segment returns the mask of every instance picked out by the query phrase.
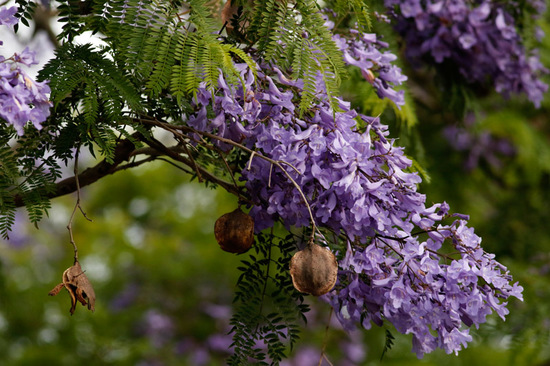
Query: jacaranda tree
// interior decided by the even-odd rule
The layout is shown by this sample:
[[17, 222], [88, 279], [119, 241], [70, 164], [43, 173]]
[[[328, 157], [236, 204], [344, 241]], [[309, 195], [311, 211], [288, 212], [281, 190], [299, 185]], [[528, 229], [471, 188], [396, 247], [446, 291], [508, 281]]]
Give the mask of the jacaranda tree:
[[[509, 299], [522, 299], [522, 288], [494, 255], [484, 250], [466, 215], [453, 212], [446, 202], [434, 203], [417, 189], [429, 175], [418, 156], [390, 136], [395, 122], [410, 128], [419, 123], [413, 97], [424, 95], [411, 89], [405, 70], [433, 81], [430, 85], [448, 98], [447, 113], [464, 114], [473, 99], [500, 92], [499, 98], [527, 98], [538, 108], [548, 87], [540, 78], [547, 72], [534, 49], [537, 17], [546, 9], [543, 1], [515, 1], [328, 0], [136, 1], [17, 1], [17, 5], [0, 8], [0, 23], [5, 27], [23, 27], [40, 12], [54, 15], [63, 28], [52, 40], [56, 52], [34, 79], [24, 70], [36, 62], [31, 49], [0, 58], [0, 235], [9, 238], [17, 208], [25, 206], [31, 222], [38, 224], [56, 197], [75, 192], [75, 206], [67, 226], [74, 256], [73, 266], [58, 271], [63, 281], [50, 292], [52, 296], [66, 289], [72, 299], [71, 315], [79, 302], [91, 309], [100, 301], [80, 264], [71, 224], [75, 216], [85, 214], [80, 205], [81, 189], [111, 174], [161, 159], [209, 186], [224, 190], [238, 197], [238, 209], [217, 221], [215, 235], [223, 250], [246, 254], [236, 288], [231, 326], [232, 342], [228, 364], [278, 364], [298, 339], [308, 307], [303, 298], [309, 293], [328, 303], [345, 330], [389, 325], [402, 334], [412, 334], [412, 351], [419, 357], [438, 348], [456, 354], [472, 340], [468, 329], [482, 325], [493, 312], [505, 320]], [[97, 160], [85, 169], [79, 169], [78, 158], [86, 151]], [[74, 175], [61, 180], [61, 168], [74, 163]], [[450, 139], [461, 137], [461, 131], [449, 130]]]

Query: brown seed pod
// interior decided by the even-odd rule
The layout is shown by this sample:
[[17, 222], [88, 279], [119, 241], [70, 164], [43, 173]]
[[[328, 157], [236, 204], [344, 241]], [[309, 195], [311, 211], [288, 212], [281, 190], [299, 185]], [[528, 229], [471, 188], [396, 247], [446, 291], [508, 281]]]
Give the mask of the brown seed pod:
[[291, 259], [290, 266], [290, 272], [294, 286], [298, 291], [316, 296], [320, 296], [327, 293], [334, 287], [337, 278], [338, 266], [335, 255], [327, 248], [323, 248], [314, 244], [308, 246], [304, 249], [295, 253]]
[[222, 250], [233, 253], [244, 253], [253, 245], [254, 239], [254, 220], [249, 215], [245, 213], [239, 208], [229, 213], [222, 215], [215, 223], [214, 231], [216, 239]]

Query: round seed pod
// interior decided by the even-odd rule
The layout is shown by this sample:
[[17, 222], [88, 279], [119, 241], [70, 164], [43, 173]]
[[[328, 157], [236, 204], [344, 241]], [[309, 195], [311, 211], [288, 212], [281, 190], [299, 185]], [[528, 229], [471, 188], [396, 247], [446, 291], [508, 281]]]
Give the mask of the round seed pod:
[[214, 231], [216, 239], [222, 250], [233, 253], [242, 253], [247, 251], [253, 245], [254, 239], [254, 223], [253, 219], [239, 208], [229, 213], [222, 215], [215, 223]]
[[316, 296], [320, 296], [327, 293], [334, 287], [337, 278], [338, 266], [335, 255], [327, 248], [323, 248], [314, 244], [308, 246], [304, 249], [295, 253], [291, 259], [290, 266], [290, 272], [294, 286], [298, 291]]

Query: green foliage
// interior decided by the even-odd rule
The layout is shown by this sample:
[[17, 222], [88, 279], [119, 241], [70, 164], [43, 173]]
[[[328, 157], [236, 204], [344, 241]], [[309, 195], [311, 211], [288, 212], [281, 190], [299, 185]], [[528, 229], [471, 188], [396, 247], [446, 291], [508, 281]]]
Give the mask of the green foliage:
[[85, 20], [86, 16], [89, 11], [88, 7], [93, 2], [86, 2], [66, 0], [64, 1], [60, 1], [57, 7], [59, 14], [59, 23], [63, 24], [62, 27], [62, 32], [58, 35], [58, 39], [69, 43], [73, 41], [75, 37], [83, 33], [86, 29]]
[[392, 334], [388, 329], [385, 329], [385, 341], [383, 351], [381, 355], [380, 360], [382, 361], [385, 355], [393, 346], [395, 338]]
[[480, 120], [475, 129], [480, 132], [489, 131], [497, 137], [509, 139], [516, 148], [516, 154], [512, 163], [508, 167], [502, 176], [508, 186], [515, 186], [522, 181], [526, 181], [534, 185], [546, 176], [550, 175], [550, 147], [548, 144], [548, 136], [538, 128], [527, 122], [524, 114], [508, 109], [502, 109]]
[[90, 45], [74, 45], [67, 43], [56, 51], [56, 58], [52, 59], [41, 71], [39, 75], [41, 79], [49, 79], [52, 91], [51, 98], [55, 105], [54, 115], [67, 124], [66, 132], [62, 135], [68, 138], [60, 142], [65, 150], [67, 146], [66, 141], [73, 140], [72, 147], [82, 143], [91, 147], [94, 142], [99, 146], [101, 153], [107, 160], [112, 162], [117, 137], [114, 131], [122, 131], [124, 127], [129, 121], [126, 109], [139, 113], [142, 109], [141, 102], [141, 97], [129, 77], [115, 64], [107, 58], [105, 51], [96, 50]]
[[329, 8], [333, 9], [342, 17], [347, 15], [351, 11], [351, 15], [354, 15], [354, 20], [349, 23], [353, 24], [353, 21], [356, 21], [360, 30], [365, 32], [369, 32], [373, 26], [371, 17], [369, 13], [370, 9], [368, 2], [365, 0], [334, 0], [329, 6]]
[[0, 136], [0, 236], [5, 239], [9, 237], [9, 232], [14, 222], [17, 203], [16, 200], [20, 201], [26, 208], [30, 221], [36, 225], [48, 211], [50, 204], [49, 195], [54, 188], [54, 184], [61, 175], [56, 157], [46, 154], [51, 142], [48, 138], [38, 139], [39, 133], [33, 128], [29, 128], [23, 137], [16, 138], [15, 132], [1, 131]]
[[[37, 5], [35, 1], [15, 0], [18, 9], [16, 15], [19, 19], [22, 24], [29, 27], [29, 22], [32, 18]], [[19, 27], [19, 23], [14, 26], [15, 33], [17, 32]]]
[[353, 10], [357, 19], [357, 22], [361, 30], [366, 32], [372, 29], [372, 22], [369, 13], [369, 7], [366, 1], [362, 0], [353, 0], [348, 2]]
[[325, 26], [317, 5], [314, 1], [308, 0], [292, 2], [285, 0], [269, 0], [267, 1], [255, 1], [252, 7], [246, 6], [240, 21], [250, 25], [246, 30], [246, 34], [251, 44], [256, 44], [259, 52], [264, 55], [265, 59], [276, 64], [284, 71], [291, 72], [294, 78], [300, 77], [304, 79], [304, 90], [301, 98], [300, 109], [303, 113], [308, 108], [315, 96], [316, 87], [315, 80], [317, 73], [321, 74], [332, 107], [337, 111], [338, 107], [335, 98], [343, 75], [346, 75], [344, 65], [341, 54], [331, 37], [331, 33]]
[[[384, 116], [386, 120], [393, 118], [395, 122], [405, 129], [412, 130], [418, 123], [414, 101], [406, 85], [400, 86], [404, 91], [405, 104], [402, 106], [398, 106], [389, 99], [380, 99], [376, 93], [376, 91], [370, 83], [364, 81], [358, 68], [352, 66], [349, 71], [350, 78], [344, 81], [340, 89], [346, 100], [350, 100], [353, 106], [357, 108], [367, 115], [378, 116]], [[393, 113], [393, 116], [388, 116], [388, 112]]]
[[299, 337], [300, 321], [305, 321], [304, 313], [309, 311], [309, 307], [303, 303], [303, 296], [294, 289], [288, 270], [291, 254], [296, 250], [296, 244], [292, 234], [284, 238], [279, 238], [274, 235], [261, 234], [257, 236], [254, 248], [255, 253], [250, 255], [248, 260], [244, 260], [238, 269], [242, 272], [237, 283], [237, 289], [235, 293], [235, 312], [231, 320], [233, 339], [233, 346], [234, 353], [227, 362], [231, 365], [240, 365], [247, 364], [250, 358], [257, 360], [259, 364], [277, 365], [285, 357], [287, 348], [292, 349]]
[[17, 165], [17, 160], [13, 151], [7, 145], [3, 145], [0, 148], [0, 235], [4, 238], [8, 238], [8, 233], [15, 220], [15, 205], [13, 196], [11, 193], [11, 189], [15, 184], [16, 180], [19, 175], [19, 171]]
[[245, 62], [255, 71], [255, 66], [250, 57], [240, 49], [232, 45], [223, 43], [216, 34], [222, 26], [211, 16], [205, 0], [194, 0], [187, 3], [189, 16], [186, 22], [182, 21], [175, 3], [156, 1], [146, 4], [136, 1], [120, 1], [109, 3], [106, 9], [107, 19], [105, 27], [107, 36], [106, 40], [113, 48], [116, 61], [127, 70], [131, 70], [138, 83], [145, 86], [143, 92], [158, 98], [162, 93], [170, 92], [181, 106], [187, 96], [195, 94], [200, 83], [204, 82], [212, 92], [217, 86], [220, 70], [230, 82], [239, 82], [239, 75], [235, 67], [233, 57]]

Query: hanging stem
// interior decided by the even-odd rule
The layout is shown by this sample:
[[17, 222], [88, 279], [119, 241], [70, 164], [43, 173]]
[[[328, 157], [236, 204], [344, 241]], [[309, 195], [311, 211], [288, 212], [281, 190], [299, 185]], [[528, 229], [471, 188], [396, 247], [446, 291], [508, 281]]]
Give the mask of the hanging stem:
[[187, 142], [182, 138], [178, 135], [176, 135], [181, 144], [190, 160], [192, 163], [196, 173], [199, 184], [203, 182], [203, 179], [197, 164], [189, 150], [187, 146]]
[[69, 238], [74, 250], [74, 264], [78, 263], [78, 249], [73, 237], [72, 224], [76, 212], [78, 208], [82, 214], [88, 221], [92, 221], [86, 214], [83, 210], [80, 204], [80, 187], [78, 175], [78, 167], [79, 147], [75, 153], [74, 172], [76, 187], [77, 199], [71, 215], [68, 223], [67, 228], [69, 232]]
[[321, 365], [324, 358], [329, 364], [329, 365], [333, 365], [332, 364], [328, 359], [325, 352], [326, 351], [326, 347], [328, 343], [328, 332], [330, 327], [330, 323], [332, 316], [333, 312], [333, 308], [331, 307], [325, 331], [321, 353], [319, 361], [318, 366], [322, 366]]
[[240, 208], [242, 202], [244, 201], [235, 178], [234, 173], [231, 169], [228, 162], [227, 161], [221, 150], [217, 148], [215, 148], [215, 150], [219, 155], [222, 159], [235, 187], [237, 192], [238, 200], [238, 204]]

